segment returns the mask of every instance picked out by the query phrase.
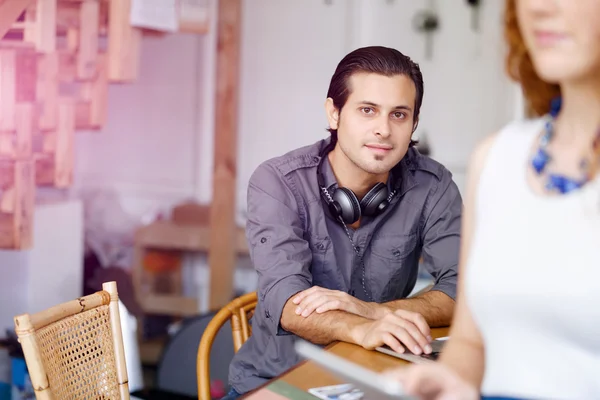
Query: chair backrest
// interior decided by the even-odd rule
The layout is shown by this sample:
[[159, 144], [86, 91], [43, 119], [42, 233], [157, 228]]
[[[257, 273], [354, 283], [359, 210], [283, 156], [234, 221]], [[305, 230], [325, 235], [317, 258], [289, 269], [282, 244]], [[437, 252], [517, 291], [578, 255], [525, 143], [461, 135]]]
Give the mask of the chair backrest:
[[253, 313], [257, 303], [257, 292], [251, 292], [235, 299], [225, 306], [214, 316], [204, 332], [200, 341], [197, 356], [197, 370], [198, 392], [199, 400], [210, 400], [210, 371], [209, 364], [211, 348], [215, 338], [218, 332], [225, 323], [230, 319], [232, 332], [234, 348], [234, 352], [238, 351], [251, 334], [251, 328], [248, 322]]
[[38, 400], [75, 398], [79, 399], [90, 398], [119, 399], [126, 400], [130, 398], [118, 303], [118, 294], [115, 282], [103, 283], [102, 291], [61, 304], [32, 315], [26, 314], [19, 315], [14, 318], [16, 332], [23, 351], [31, 382]]

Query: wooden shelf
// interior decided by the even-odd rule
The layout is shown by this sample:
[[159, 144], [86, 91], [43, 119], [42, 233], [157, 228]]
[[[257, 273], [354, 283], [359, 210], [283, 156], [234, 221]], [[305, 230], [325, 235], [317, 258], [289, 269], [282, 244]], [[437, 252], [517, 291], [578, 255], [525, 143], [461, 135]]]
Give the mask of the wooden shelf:
[[[184, 225], [169, 221], [158, 221], [140, 228], [136, 231], [135, 238], [136, 245], [141, 247], [148, 248], [171, 250], [177, 250], [195, 252], [204, 252], [208, 253], [210, 250], [210, 226], [188, 225]], [[238, 255], [248, 255], [248, 248], [244, 229], [238, 227], [236, 231], [236, 251]]]
[[[164, 220], [155, 222], [137, 229], [134, 236], [135, 249], [133, 267], [134, 286], [138, 302], [147, 314], [168, 315], [182, 317], [198, 315], [198, 299], [194, 297], [187, 297], [182, 295], [180, 284], [182, 278], [180, 262], [170, 256], [147, 264], [145, 257], [150, 253], [183, 253], [190, 252], [210, 254], [215, 247], [211, 240], [211, 206], [194, 203], [184, 203], [173, 208], [170, 220]], [[227, 250], [239, 256], [244, 256], [249, 254], [244, 228], [235, 227], [235, 240], [227, 242]], [[155, 285], [157, 279], [163, 282], [167, 279], [176, 283], [165, 293], [163, 288], [161, 292], [156, 291]], [[229, 284], [229, 281], [220, 280], [211, 282], [210, 290], [219, 289], [219, 285]], [[163, 275], [155, 268], [159, 265], [169, 271], [167, 276]], [[211, 276], [215, 275], [215, 265], [210, 263]], [[229, 266], [221, 264], [216, 268], [225, 268]]]
[[185, 317], [193, 316], [198, 314], [198, 302], [197, 298], [174, 295], [169, 295], [151, 294], [143, 297], [140, 301], [143, 311], [150, 314], [165, 315], [173, 315]]

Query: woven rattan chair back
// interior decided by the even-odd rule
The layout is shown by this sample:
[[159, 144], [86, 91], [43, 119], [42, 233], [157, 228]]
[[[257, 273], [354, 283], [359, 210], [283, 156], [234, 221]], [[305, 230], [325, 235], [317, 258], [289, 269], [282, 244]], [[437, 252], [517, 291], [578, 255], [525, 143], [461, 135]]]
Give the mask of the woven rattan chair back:
[[103, 283], [103, 290], [81, 298], [52, 307], [44, 311], [31, 315], [25, 314], [14, 317], [15, 329], [23, 350], [32, 385], [38, 400], [69, 400], [98, 399], [125, 400], [130, 398], [119, 312], [116, 282]]

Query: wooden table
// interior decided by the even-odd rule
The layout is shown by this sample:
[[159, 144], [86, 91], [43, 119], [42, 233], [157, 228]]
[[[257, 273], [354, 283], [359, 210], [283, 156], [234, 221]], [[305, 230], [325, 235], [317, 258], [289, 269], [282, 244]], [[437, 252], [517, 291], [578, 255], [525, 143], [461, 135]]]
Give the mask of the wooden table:
[[[272, 379], [265, 387], [276, 382], [283, 382], [303, 391], [307, 391], [310, 387], [316, 387], [332, 385], [344, 383], [339, 379], [325, 369], [313, 362], [309, 361], [303, 361], [277, 378]], [[379, 372], [404, 365], [409, 365], [410, 363], [404, 360], [375, 351], [370, 351], [356, 345], [342, 342], [338, 342], [329, 346], [327, 350], [346, 359], [356, 363], [371, 370]], [[448, 336], [449, 328], [438, 328], [431, 331], [433, 339]], [[248, 398], [256, 398], [264, 388], [249, 394]]]

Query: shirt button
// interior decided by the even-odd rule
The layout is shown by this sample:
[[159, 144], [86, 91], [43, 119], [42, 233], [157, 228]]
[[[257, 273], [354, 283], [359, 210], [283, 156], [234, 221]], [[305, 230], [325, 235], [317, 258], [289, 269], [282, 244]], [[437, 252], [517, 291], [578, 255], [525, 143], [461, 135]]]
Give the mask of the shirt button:
[[266, 310], [265, 313], [266, 318], [270, 318], [270, 314], [268, 310]]
[[314, 162], [319, 162], [320, 161], [319, 157], [315, 156], [313, 159]]
[[260, 240], [260, 242], [264, 244], [267, 240], [265, 237], [262, 237]]

